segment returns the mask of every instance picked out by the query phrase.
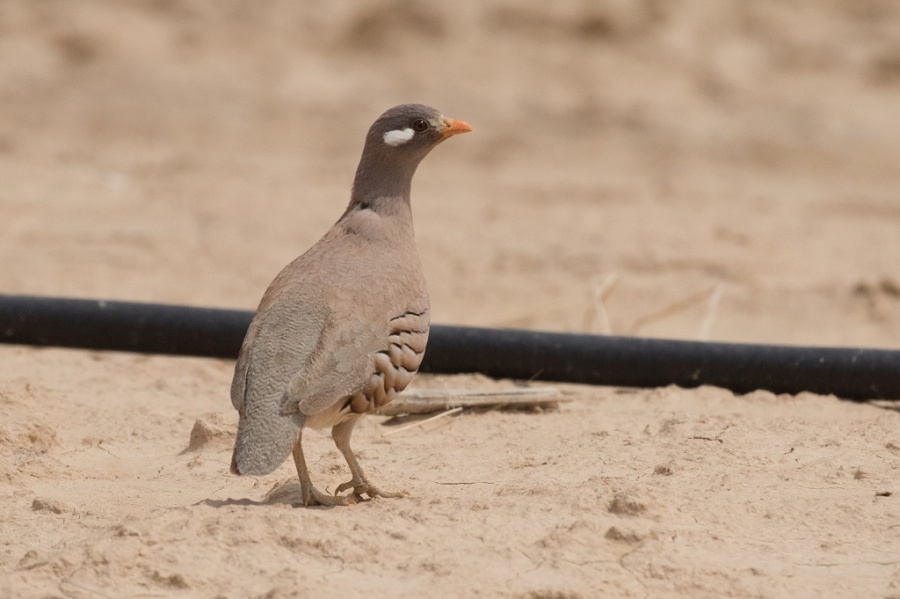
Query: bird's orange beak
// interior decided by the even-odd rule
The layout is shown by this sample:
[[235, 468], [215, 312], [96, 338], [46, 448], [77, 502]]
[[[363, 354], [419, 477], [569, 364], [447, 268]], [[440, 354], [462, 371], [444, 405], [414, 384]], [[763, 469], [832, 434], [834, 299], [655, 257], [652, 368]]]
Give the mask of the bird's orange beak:
[[455, 135], [472, 131], [472, 127], [470, 125], [463, 121], [455, 119], [446, 118], [444, 120], [446, 127], [441, 133], [442, 139], [446, 139], [454, 135]]

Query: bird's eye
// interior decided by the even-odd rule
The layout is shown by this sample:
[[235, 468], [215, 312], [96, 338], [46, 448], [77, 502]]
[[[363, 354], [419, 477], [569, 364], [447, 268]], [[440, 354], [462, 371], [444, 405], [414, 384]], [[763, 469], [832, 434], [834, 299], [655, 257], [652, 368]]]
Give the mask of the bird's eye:
[[428, 129], [428, 122], [423, 119], [415, 119], [412, 124], [412, 128], [417, 132], [422, 132]]

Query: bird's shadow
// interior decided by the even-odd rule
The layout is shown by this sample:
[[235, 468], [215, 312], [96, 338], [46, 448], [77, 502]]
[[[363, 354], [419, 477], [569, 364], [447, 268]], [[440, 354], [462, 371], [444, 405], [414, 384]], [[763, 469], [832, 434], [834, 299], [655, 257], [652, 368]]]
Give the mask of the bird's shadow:
[[220, 508], [230, 506], [242, 506], [246, 507], [259, 506], [268, 506], [280, 504], [289, 505], [296, 508], [321, 509], [331, 509], [335, 506], [304, 506], [302, 495], [301, 485], [297, 482], [288, 481], [276, 485], [269, 491], [263, 499], [259, 501], [247, 498], [229, 498], [221, 500], [213, 499], [206, 499], [199, 502], [194, 505], [204, 505], [215, 508]]

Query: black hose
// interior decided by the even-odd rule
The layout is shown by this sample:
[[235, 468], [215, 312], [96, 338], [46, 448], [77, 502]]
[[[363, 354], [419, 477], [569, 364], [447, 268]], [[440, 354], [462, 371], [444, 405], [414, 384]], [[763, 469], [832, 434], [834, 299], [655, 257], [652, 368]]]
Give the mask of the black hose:
[[[638, 387], [715, 385], [741, 394], [758, 389], [791, 394], [807, 391], [855, 400], [900, 399], [900, 350], [785, 346], [704, 342], [491, 329], [433, 325], [422, 371], [443, 374], [477, 372], [493, 377]], [[32, 345], [227, 358], [235, 358], [253, 313], [246, 311], [125, 302], [0, 295], [0, 342]]]
[[41, 346], [55, 346], [86, 349], [225, 358], [236, 358], [244, 336], [254, 313], [247, 311], [132, 302], [7, 295], [0, 294], [0, 342]]

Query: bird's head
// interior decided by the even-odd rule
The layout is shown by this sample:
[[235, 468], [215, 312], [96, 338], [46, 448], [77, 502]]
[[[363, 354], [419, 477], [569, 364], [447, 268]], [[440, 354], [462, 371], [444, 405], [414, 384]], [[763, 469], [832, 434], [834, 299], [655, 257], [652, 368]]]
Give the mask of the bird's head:
[[472, 127], [462, 121], [445, 117], [436, 109], [420, 104], [405, 104], [391, 108], [381, 115], [372, 125], [367, 136], [367, 150], [380, 150], [379, 154], [390, 156], [396, 159], [422, 158], [437, 144], [454, 135], [471, 131]]
[[420, 161], [438, 144], [454, 135], [471, 131], [471, 126], [462, 121], [445, 117], [436, 109], [420, 104], [403, 104], [392, 108], [383, 113], [369, 129], [354, 183], [354, 201], [361, 201], [375, 197], [402, 197], [408, 199], [411, 179]]

